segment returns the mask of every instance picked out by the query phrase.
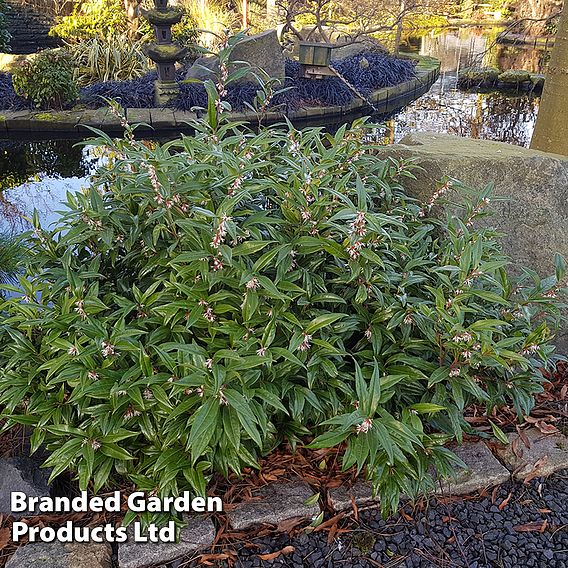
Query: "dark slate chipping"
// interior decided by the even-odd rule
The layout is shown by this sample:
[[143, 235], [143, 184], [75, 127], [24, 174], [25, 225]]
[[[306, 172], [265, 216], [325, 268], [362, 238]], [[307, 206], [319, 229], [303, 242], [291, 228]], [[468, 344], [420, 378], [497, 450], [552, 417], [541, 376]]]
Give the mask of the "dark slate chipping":
[[[373, 568], [381, 567], [418, 568], [564, 568], [568, 565], [568, 532], [565, 528], [568, 524], [568, 469], [545, 479], [534, 479], [528, 484], [506, 482], [497, 491], [494, 503], [490, 492], [485, 498], [473, 500], [456, 500], [440, 503], [434, 499], [422, 510], [414, 510], [408, 505], [404, 511], [411, 519], [405, 520], [401, 515], [384, 521], [376, 508], [359, 512], [359, 522], [350, 533], [340, 534], [329, 543], [326, 531], [292, 537], [286, 534], [251, 539], [255, 547], [233, 546], [238, 555], [235, 565], [241, 568], [272, 566], [295, 568]], [[294, 546], [294, 551], [273, 561], [263, 561], [257, 556], [282, 550], [285, 546]], [[549, 520], [544, 531], [522, 532], [528, 527], [540, 527], [545, 520]], [[503, 509], [499, 511], [499, 506], [510, 494], [511, 498]], [[227, 567], [227, 563], [219, 562], [218, 567]], [[198, 563], [192, 562], [188, 566], [196, 568]]]

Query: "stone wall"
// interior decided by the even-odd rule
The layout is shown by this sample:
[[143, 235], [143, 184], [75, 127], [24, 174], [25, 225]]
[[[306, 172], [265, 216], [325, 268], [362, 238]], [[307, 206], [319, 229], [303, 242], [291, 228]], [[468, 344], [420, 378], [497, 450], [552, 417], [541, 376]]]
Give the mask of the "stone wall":
[[58, 46], [58, 39], [49, 36], [49, 31], [53, 23], [53, 17], [23, 7], [18, 0], [6, 0], [10, 10], [6, 14], [7, 18], [8, 30], [12, 36], [11, 43], [11, 52], [17, 54], [24, 54], [33, 53], [39, 50], [52, 47]]

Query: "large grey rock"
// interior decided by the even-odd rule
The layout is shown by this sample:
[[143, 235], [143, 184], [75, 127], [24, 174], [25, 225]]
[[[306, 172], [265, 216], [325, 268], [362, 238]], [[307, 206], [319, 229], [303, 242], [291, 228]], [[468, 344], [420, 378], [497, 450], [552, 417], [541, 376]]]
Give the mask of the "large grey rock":
[[530, 475], [545, 476], [549, 475], [560, 469], [568, 469], [568, 439], [561, 434], [545, 435], [536, 429], [530, 429], [525, 431], [530, 447], [527, 447], [518, 434], [509, 434], [509, 445], [496, 447], [496, 452], [499, 457], [513, 473], [516, 479], [523, 480]]
[[187, 79], [194, 79], [200, 81], [204, 81], [208, 79], [214, 80], [219, 72], [219, 61], [218, 57], [211, 55], [201, 57], [197, 58], [190, 68], [188, 70], [185, 77]]
[[28, 514], [16, 513], [11, 513], [11, 492], [19, 491], [25, 493], [27, 497], [38, 497], [49, 496], [49, 488], [47, 484], [48, 474], [45, 469], [40, 469], [39, 465], [31, 459], [27, 458], [0, 458], [0, 513], [7, 515], [12, 515], [17, 518], [24, 516], [28, 516]]
[[111, 568], [111, 559], [112, 549], [108, 543], [60, 543], [56, 542], [48, 543], [38, 543], [28, 544], [19, 548], [7, 564], [5, 568]]
[[264, 523], [276, 525], [283, 521], [294, 518], [310, 518], [320, 514], [320, 509], [317, 503], [310, 505], [305, 504], [306, 500], [313, 496], [313, 492], [305, 482], [281, 482], [273, 483], [257, 490], [254, 494], [254, 500], [237, 504], [233, 510], [226, 512], [233, 528], [237, 530], [245, 529], [251, 526]]
[[439, 481], [439, 488], [435, 493], [440, 494], [463, 495], [501, 484], [509, 479], [510, 473], [494, 456], [483, 442], [465, 443], [461, 446], [451, 449], [466, 464], [467, 468], [459, 470], [455, 478]]
[[352, 41], [347, 38], [338, 40], [336, 46], [331, 53], [331, 60], [333, 61], [354, 56], [366, 51], [388, 53], [388, 50], [376, 39], [367, 36], [363, 36]]
[[[424, 169], [415, 172], [416, 180], [405, 179], [405, 186], [408, 192], [423, 201], [428, 201], [436, 189], [438, 181], [445, 176], [457, 179], [475, 189], [482, 189], [488, 184], [495, 183], [494, 196], [505, 200], [494, 199], [489, 208], [496, 214], [479, 221], [480, 225], [494, 227], [504, 234], [501, 241], [505, 252], [512, 260], [511, 272], [518, 272], [521, 266], [532, 268], [542, 276], [554, 274], [553, 259], [555, 253], [560, 253], [568, 259], [568, 158], [498, 142], [469, 139], [448, 135], [429, 133], [418, 133], [405, 136], [399, 144], [385, 147], [378, 153], [383, 157], [406, 158], [417, 157], [417, 164]], [[557, 343], [560, 352], [568, 353], [568, 328], [558, 334]], [[455, 192], [447, 197], [459, 199], [459, 194]]]
[[193, 552], [198, 549], [210, 546], [213, 542], [215, 537], [215, 529], [211, 519], [199, 516], [186, 518], [187, 524], [180, 532], [179, 543], [145, 543], [135, 542], [132, 537], [133, 532], [131, 524], [128, 531], [129, 539], [124, 543], [119, 544], [118, 556], [119, 568], [140, 568], [148, 566], [165, 564]]
[[[245, 38], [234, 47], [229, 60], [234, 64], [229, 66], [230, 71], [242, 66], [235, 62], [246, 62], [252, 67], [251, 71], [264, 70], [270, 77], [282, 80], [285, 78], [285, 61], [281, 46], [279, 42], [276, 30], [270, 30]], [[206, 56], [197, 59], [186, 73], [186, 79], [195, 79], [202, 80], [214, 78], [219, 69], [219, 59], [214, 56]], [[254, 76], [250, 72], [241, 81], [255, 81]]]

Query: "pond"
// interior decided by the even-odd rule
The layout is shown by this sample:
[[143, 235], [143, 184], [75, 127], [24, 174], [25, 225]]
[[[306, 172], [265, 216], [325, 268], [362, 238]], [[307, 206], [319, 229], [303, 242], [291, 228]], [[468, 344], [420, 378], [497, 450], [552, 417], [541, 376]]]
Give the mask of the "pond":
[[[477, 27], [427, 31], [421, 37], [409, 37], [403, 49], [438, 58], [442, 62], [440, 78], [431, 91], [391, 118], [377, 130], [377, 139], [386, 144], [398, 142], [407, 134], [419, 131], [454, 134], [472, 138], [496, 140], [524, 146], [529, 145], [538, 111], [539, 98], [527, 94], [505, 93], [482, 93], [459, 91], [456, 86], [457, 74], [460, 69], [473, 65], [496, 66], [503, 70], [514, 68], [537, 72], [543, 71], [548, 55], [547, 50], [525, 47], [497, 45], [496, 40], [500, 28]], [[68, 191], [77, 191], [85, 184], [99, 161], [92, 148], [79, 146], [74, 141], [44, 141], [40, 142], [0, 142], [0, 231], [21, 231], [27, 223], [21, 216], [29, 215], [36, 207], [44, 224], [56, 220], [58, 205]]]

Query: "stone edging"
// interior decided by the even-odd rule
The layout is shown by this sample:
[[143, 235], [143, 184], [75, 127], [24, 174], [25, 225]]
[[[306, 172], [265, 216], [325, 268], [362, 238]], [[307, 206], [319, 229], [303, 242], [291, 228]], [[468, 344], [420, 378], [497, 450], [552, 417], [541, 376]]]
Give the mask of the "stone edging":
[[[533, 428], [518, 434], [509, 434], [509, 445], [491, 444], [491, 448], [483, 442], [465, 443], [454, 450], [468, 467], [450, 481], [441, 483], [433, 495], [462, 495], [486, 489], [505, 482], [511, 478], [522, 481], [538, 476], [546, 476], [558, 470], [568, 468], [568, 438], [561, 434], [545, 435]], [[233, 530], [244, 530], [261, 524], [278, 525], [292, 519], [315, 519], [322, 510], [319, 504], [307, 502], [313, 495], [313, 490], [302, 480], [272, 483], [255, 491], [253, 500], [234, 505], [225, 512]], [[144, 544], [129, 542], [119, 545], [119, 568], [139, 568], [166, 563], [212, 545], [215, 537], [215, 529], [211, 518], [194, 517], [188, 520], [188, 526], [182, 530], [180, 542], [176, 544]], [[59, 543], [41, 544], [34, 543], [20, 547], [5, 568], [32, 568], [40, 558], [59, 557], [58, 568], [88, 566], [92, 568], [110, 568], [110, 554], [104, 554], [100, 544], [75, 544], [63, 545]], [[373, 498], [370, 483], [359, 481], [351, 488], [341, 487], [330, 490], [328, 496], [330, 504], [336, 512], [352, 510], [354, 503], [358, 509], [379, 506], [378, 499]]]
[[[322, 107], [305, 107], [294, 110], [287, 114], [289, 120], [300, 126], [331, 124], [344, 118], [353, 118], [369, 111], [378, 114], [389, 114], [405, 106], [430, 90], [440, 73], [440, 61], [430, 57], [407, 54], [406, 57], [418, 60], [416, 68], [416, 77], [401, 84], [376, 91], [369, 96], [369, 101], [373, 104], [373, 108], [361, 99], [356, 99], [347, 105]], [[60, 111], [56, 112], [24, 111], [0, 111], [0, 139], [55, 139], [84, 138], [90, 135], [89, 127], [97, 128], [107, 133], [119, 135], [124, 132], [119, 119], [106, 108], [94, 110]], [[126, 110], [127, 121], [132, 124], [143, 123], [136, 132], [149, 136], [166, 136], [182, 132], [191, 134], [192, 128], [188, 123], [197, 118], [196, 113], [162, 108], [140, 109], [135, 108]], [[256, 124], [257, 115], [251, 111], [231, 112], [231, 120]], [[280, 111], [272, 111], [267, 113], [264, 124], [280, 123], [286, 115]]]

